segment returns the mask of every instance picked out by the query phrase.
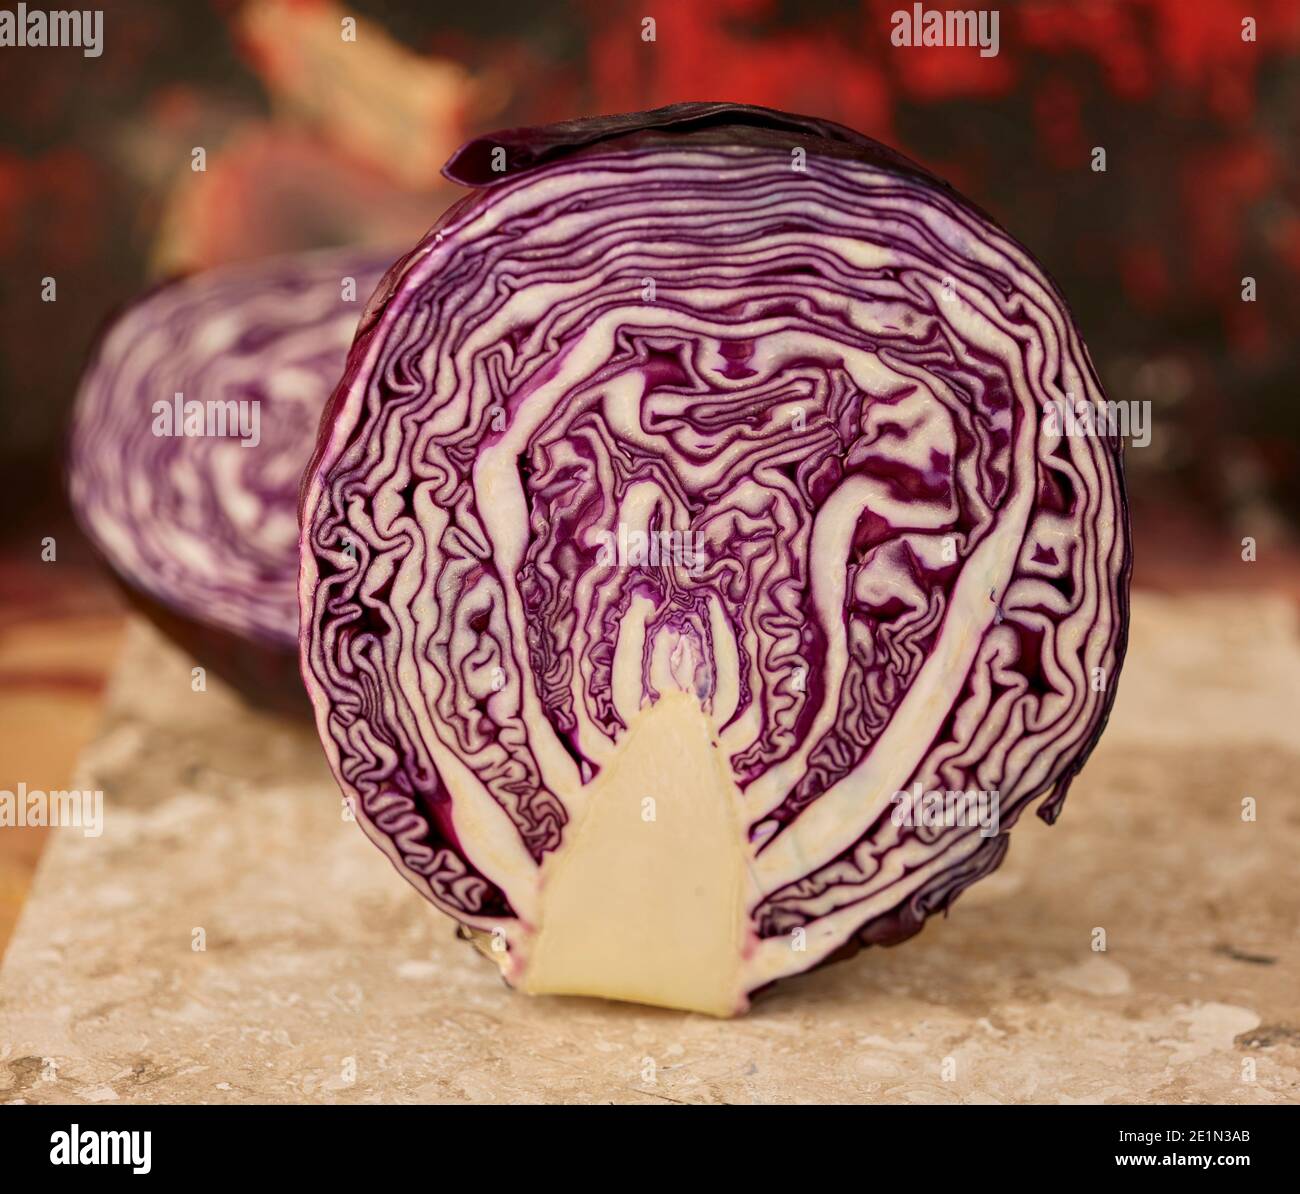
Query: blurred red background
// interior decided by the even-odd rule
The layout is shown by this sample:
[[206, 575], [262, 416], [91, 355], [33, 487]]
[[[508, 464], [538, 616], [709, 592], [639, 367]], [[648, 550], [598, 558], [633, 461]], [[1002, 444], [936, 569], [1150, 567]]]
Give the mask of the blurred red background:
[[[121, 0], [105, 11], [103, 55], [88, 59], [75, 49], [5, 49], [0, 93], [0, 453], [10, 507], [1, 532], [20, 556], [65, 526], [59, 474], [62, 431], [86, 350], [105, 317], [161, 274], [288, 248], [359, 241], [409, 244], [454, 196], [436, 170], [459, 139], [484, 129], [703, 98], [732, 98], [832, 117], [899, 147], [963, 189], [1038, 254], [1070, 299], [1111, 398], [1151, 402], [1155, 428], [1150, 445], [1127, 454], [1142, 574], [1145, 538], [1180, 576], [1219, 565], [1206, 536], [1258, 538], [1262, 556], [1285, 548], [1300, 520], [1300, 418], [1294, 398], [1300, 307], [1291, 297], [1300, 269], [1300, 6], [1280, 0], [1240, 6], [1211, 0], [1141, 0], [1003, 5], [996, 57], [967, 48], [896, 48], [889, 38], [896, 0], [596, 0], [538, 5], [506, 0], [435, 6], [364, 0], [343, 8], [320, 0], [216, 0], [174, 4]], [[56, 278], [57, 302], [41, 302], [42, 278]], [[1093, 147], [1106, 149], [1106, 172], [1091, 169]], [[1255, 18], [1257, 41], [1243, 40], [1243, 14]], [[1241, 300], [1245, 277], [1256, 279], [1256, 301]], [[643, 40], [644, 16], [655, 17], [655, 41]], [[355, 42], [340, 32], [345, 17], [358, 22]], [[194, 148], [204, 149], [206, 170], [192, 170]]]

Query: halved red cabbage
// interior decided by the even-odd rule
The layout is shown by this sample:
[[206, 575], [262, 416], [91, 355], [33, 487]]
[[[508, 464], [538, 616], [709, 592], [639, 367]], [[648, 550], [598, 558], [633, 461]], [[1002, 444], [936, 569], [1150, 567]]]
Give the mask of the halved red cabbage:
[[[652, 112], [500, 133], [468, 143], [445, 172], [474, 189], [385, 279], [366, 314], [304, 480], [301, 595], [303, 671], [331, 766], [366, 831], [417, 890], [466, 928], [511, 984], [528, 992], [598, 995], [726, 1015], [742, 1011], [755, 990], [865, 945], [899, 942], [1003, 859], [1007, 828], [1034, 799], [1050, 822], [1101, 731], [1113, 699], [1126, 636], [1129, 543], [1118, 439], [1062, 437], [1044, 415], [1048, 403], [1100, 404], [1104, 395], [1063, 300], [1027, 251], [945, 184], [876, 142], [830, 122], [728, 104], [686, 104]], [[899, 815], [903, 793], [983, 795], [999, 820]]]
[[297, 498], [301, 473], [312, 452], [321, 411], [340, 374], [364, 304], [393, 255], [350, 248], [221, 267], [163, 285], [127, 309], [105, 332], [83, 378], [74, 410], [68, 472], [71, 501], [81, 526], [141, 606], [187, 646], [199, 661], [240, 684], [255, 699], [278, 705], [303, 705], [297, 663]]

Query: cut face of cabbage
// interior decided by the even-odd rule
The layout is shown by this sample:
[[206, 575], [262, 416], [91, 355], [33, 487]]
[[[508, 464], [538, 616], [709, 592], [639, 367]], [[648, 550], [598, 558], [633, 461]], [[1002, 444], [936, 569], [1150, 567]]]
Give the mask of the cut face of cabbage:
[[201, 660], [262, 698], [279, 683], [302, 705], [297, 669], [297, 498], [302, 471], [311, 456], [321, 412], [339, 376], [366, 300], [392, 256], [365, 250], [328, 250], [213, 269], [163, 285], [130, 307], [108, 328], [83, 378], [74, 411], [68, 475], [71, 500], [82, 528], [140, 605]]
[[1044, 416], [1054, 403], [1097, 406], [1105, 400], [1064, 303], [1029, 254], [952, 190], [875, 142], [829, 123], [736, 105], [681, 105], [669, 110], [483, 137], [458, 153], [447, 173], [476, 187], [379, 286], [325, 417], [303, 488], [300, 592], [303, 670], [328, 758], [364, 829], [419, 891], [468, 929], [514, 987], [533, 993], [594, 995], [726, 1015], [742, 1012], [757, 989], [865, 945], [898, 942], [1002, 860], [1013, 821], [1036, 798], [1049, 822], [1104, 726], [1125, 641], [1129, 548], [1118, 439], [1064, 434]]

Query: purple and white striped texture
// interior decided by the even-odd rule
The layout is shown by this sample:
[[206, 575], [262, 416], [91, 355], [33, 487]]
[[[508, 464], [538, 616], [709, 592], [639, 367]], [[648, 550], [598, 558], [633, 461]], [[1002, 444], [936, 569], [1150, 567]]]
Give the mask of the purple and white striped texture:
[[[302, 643], [305, 675], [331, 765], [367, 831], [418, 890], [469, 929], [497, 932], [506, 978], [525, 987], [545, 868], [586, 813], [585, 793], [617, 755], [629, 723], [674, 685], [695, 693], [736, 788], [746, 878], [737, 1011], [755, 989], [865, 944], [898, 942], [1003, 859], [1007, 835], [894, 825], [890, 795], [913, 787], [998, 791], [1003, 831], [1037, 797], [1049, 822], [1098, 737], [1113, 699], [1126, 633], [1129, 548], [1119, 442], [1050, 434], [1042, 415], [1046, 402], [1101, 403], [1104, 395], [1063, 300], [1031, 256], [965, 199], [892, 151], [839, 125], [719, 103], [480, 137], [451, 160], [448, 177], [475, 187], [391, 273], [375, 296], [327, 414], [303, 490]], [[620, 525], [698, 534], [708, 562], [702, 570], [605, 565], [597, 545]]]
[[[128, 308], [105, 330], [82, 380], [73, 415], [68, 474], [72, 504], [84, 531], [140, 604], [221, 672], [246, 677], [259, 691], [270, 676], [284, 673], [291, 688], [300, 688], [294, 675], [297, 638], [297, 500], [301, 473], [313, 450], [321, 411], [340, 376], [362, 309], [393, 255], [356, 250], [325, 251], [221, 267], [165, 284]], [[178, 392], [187, 403], [257, 403], [260, 443], [246, 448], [231, 426], [224, 435], [168, 436], [155, 434], [155, 402], [173, 403]], [[247, 656], [265, 655], [265, 668], [232, 656], [246, 650]]]

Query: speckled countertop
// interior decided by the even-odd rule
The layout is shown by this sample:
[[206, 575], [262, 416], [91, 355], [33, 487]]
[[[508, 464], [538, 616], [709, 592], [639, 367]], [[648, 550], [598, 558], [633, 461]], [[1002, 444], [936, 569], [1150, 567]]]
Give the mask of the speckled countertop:
[[[78, 786], [105, 790], [103, 836], [56, 829], [0, 973], [0, 1100], [38, 1102], [908, 1102], [1300, 1102], [1300, 649], [1294, 605], [1279, 597], [1138, 597], [1131, 648], [1111, 726], [1053, 829], [1029, 817], [1016, 828], [1007, 863], [916, 939], [780, 985], [738, 1022], [590, 1000], [518, 996], [404, 883], [343, 813], [312, 730], [252, 715], [225, 692], [190, 693], [189, 664], [142, 625], [133, 625], [111, 691], [103, 731], [82, 760]], [[1242, 821], [1243, 798], [1255, 797], [1257, 820]], [[1093, 952], [1094, 930], [1105, 929], [1108, 950]]]

